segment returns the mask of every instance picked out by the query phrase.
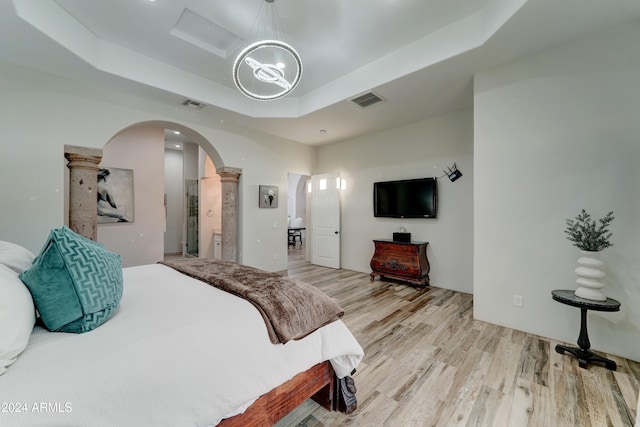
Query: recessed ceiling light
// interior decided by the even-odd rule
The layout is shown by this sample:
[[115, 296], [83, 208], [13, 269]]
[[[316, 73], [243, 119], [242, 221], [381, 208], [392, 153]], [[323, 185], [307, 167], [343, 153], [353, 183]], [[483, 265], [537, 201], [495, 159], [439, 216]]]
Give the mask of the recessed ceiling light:
[[180, 133], [180, 131], [174, 131], [173, 130], [174, 134], [179, 135]]
[[175, 147], [177, 148], [181, 148], [181, 145], [180, 144], [176, 144]]
[[324, 129], [320, 129], [320, 133], [322, 134], [326, 134], [327, 132], [328, 131]]

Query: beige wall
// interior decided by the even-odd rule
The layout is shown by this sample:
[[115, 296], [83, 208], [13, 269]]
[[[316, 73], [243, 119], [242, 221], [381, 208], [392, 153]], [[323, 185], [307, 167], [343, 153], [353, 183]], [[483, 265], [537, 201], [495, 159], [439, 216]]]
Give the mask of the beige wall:
[[[604, 32], [529, 58], [478, 74], [475, 81], [475, 113], [474, 294], [474, 314], [478, 319], [573, 343], [578, 339], [580, 311], [551, 300], [552, 289], [576, 289], [574, 270], [579, 253], [564, 236], [565, 219], [575, 217], [583, 207], [598, 219], [613, 209], [616, 218], [612, 225], [614, 246], [602, 252], [608, 271], [606, 294], [622, 302], [620, 313], [589, 312], [589, 332], [593, 348], [640, 361], [640, 196], [640, 142], [640, 25], [632, 25]], [[513, 306], [513, 295], [523, 296], [523, 308]]]
[[129, 223], [98, 224], [98, 241], [104, 244], [108, 249], [121, 255], [124, 267], [154, 263], [163, 259], [164, 249], [164, 222], [165, 218], [164, 201], [164, 129], [157, 127], [134, 128], [118, 135], [103, 147], [103, 159], [100, 166], [128, 169], [132, 169], [134, 178], [134, 206], [135, 212], [134, 221]]
[[[473, 112], [468, 110], [418, 122], [334, 144], [320, 147], [318, 151], [318, 173], [337, 172], [347, 181], [347, 189], [341, 192], [341, 255], [342, 267], [364, 272], [371, 272], [369, 264], [374, 250], [372, 239], [383, 238], [392, 238], [392, 233], [404, 226], [412, 235], [412, 240], [429, 242], [427, 253], [431, 266], [431, 283], [435, 286], [473, 293], [472, 265], [473, 226]], [[445, 177], [438, 179], [438, 219], [414, 219], [374, 218], [373, 213], [373, 182], [380, 181], [442, 176], [445, 168], [451, 166], [455, 162], [464, 175], [453, 184]]]
[[[37, 253], [52, 229], [65, 223], [65, 173], [64, 144], [100, 148], [125, 129], [140, 124], [165, 126], [192, 133], [199, 137], [207, 153], [223, 165], [242, 169], [240, 184], [239, 258], [241, 262], [272, 271], [286, 270], [287, 256], [286, 234], [286, 204], [267, 213], [257, 209], [258, 184], [277, 185], [286, 194], [287, 172], [296, 171], [310, 174], [315, 156], [315, 148], [210, 120], [196, 112], [186, 111], [181, 106], [172, 106], [135, 99], [126, 94], [83, 84], [6, 63], [0, 63], [0, 127], [3, 131], [0, 147], [7, 155], [0, 158], [0, 197], [2, 201], [0, 220], [0, 239], [18, 243]], [[143, 257], [150, 260], [158, 257], [156, 248], [138, 240], [137, 244], [152, 251]], [[158, 247], [162, 248], [162, 229], [157, 237], [143, 236], [144, 242], [158, 241]], [[162, 176], [158, 176], [158, 185], [162, 186]], [[163, 197], [159, 196], [158, 202], [162, 207]], [[136, 222], [144, 218], [136, 215]], [[158, 164], [162, 167], [162, 157]]]

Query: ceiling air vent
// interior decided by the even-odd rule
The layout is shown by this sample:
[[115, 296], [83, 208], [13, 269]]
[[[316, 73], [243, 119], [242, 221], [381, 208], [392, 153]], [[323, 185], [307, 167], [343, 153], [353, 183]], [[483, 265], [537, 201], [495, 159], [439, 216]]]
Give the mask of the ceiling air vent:
[[191, 109], [201, 110], [202, 109], [206, 106], [206, 104], [196, 101], [189, 99], [185, 99], [182, 103], [182, 105], [187, 107]]
[[383, 101], [384, 100], [372, 92], [369, 92], [350, 100], [362, 108], [365, 108]]

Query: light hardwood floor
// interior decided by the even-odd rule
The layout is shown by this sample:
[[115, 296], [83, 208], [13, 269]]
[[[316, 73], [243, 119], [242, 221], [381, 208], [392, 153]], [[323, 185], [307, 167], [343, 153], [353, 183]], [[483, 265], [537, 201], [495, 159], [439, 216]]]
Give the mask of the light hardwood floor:
[[303, 248], [290, 246], [289, 274], [317, 287], [338, 301], [346, 312], [343, 320], [364, 348], [365, 357], [354, 377], [357, 386], [358, 410], [350, 415], [328, 412], [311, 401], [306, 402], [279, 423], [276, 427], [303, 426], [309, 427], [360, 426], [531, 426], [535, 427], [572, 426], [633, 426], [640, 383], [640, 363], [610, 355], [605, 355], [618, 363], [618, 371], [612, 371], [591, 364], [588, 369], [580, 369], [574, 357], [557, 354], [554, 349], [557, 341], [475, 320], [472, 316], [472, 295], [433, 287], [419, 289], [394, 282], [380, 281], [370, 282], [368, 274], [345, 270], [335, 270], [311, 265], [304, 261]]

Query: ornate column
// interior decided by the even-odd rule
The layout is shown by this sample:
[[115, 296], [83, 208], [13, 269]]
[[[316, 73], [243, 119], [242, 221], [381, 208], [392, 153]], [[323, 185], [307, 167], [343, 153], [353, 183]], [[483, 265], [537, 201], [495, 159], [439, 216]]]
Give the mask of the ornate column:
[[102, 150], [99, 149], [65, 145], [65, 157], [68, 161], [67, 167], [70, 169], [69, 200], [69, 228], [74, 231], [86, 237], [95, 241], [97, 240], [97, 173], [102, 156]]
[[238, 182], [242, 170], [238, 168], [224, 167], [216, 171], [221, 178], [222, 205], [221, 220], [221, 233], [222, 259], [224, 260], [237, 262], [238, 230]]

